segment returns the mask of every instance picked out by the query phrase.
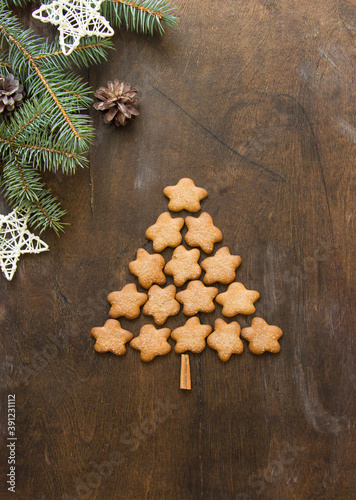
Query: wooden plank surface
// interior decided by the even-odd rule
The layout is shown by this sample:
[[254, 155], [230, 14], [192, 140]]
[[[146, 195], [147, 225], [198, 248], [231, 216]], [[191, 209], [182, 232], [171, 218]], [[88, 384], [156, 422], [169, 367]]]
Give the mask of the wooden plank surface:
[[[142, 99], [139, 118], [124, 129], [107, 128], [92, 109], [98, 133], [90, 153], [90, 168], [71, 178], [47, 177], [68, 211], [68, 229], [60, 239], [48, 232], [42, 238], [51, 246], [48, 254], [22, 257], [14, 281], [0, 280], [2, 473], [0, 486], [1, 498], [14, 498], [6, 489], [6, 395], [16, 394], [17, 428], [17, 498], [26, 499], [166, 500], [224, 499], [350, 499], [355, 491], [355, 386], [352, 308], [354, 304], [354, 207], [355, 79], [354, 50], [356, 10], [352, 0], [289, 1], [285, 0], [211, 1], [178, 0], [180, 23], [160, 40], [121, 31], [114, 36], [116, 51], [111, 53], [108, 62], [89, 70], [89, 81], [94, 89], [117, 77], [139, 88]], [[211, 214], [224, 235], [223, 243], [243, 258], [237, 279], [262, 294], [255, 313], [284, 330], [280, 355], [253, 356], [245, 345], [244, 353], [223, 364], [209, 347], [200, 355], [190, 354], [192, 391], [179, 390], [180, 356], [173, 353], [145, 365], [131, 348], [123, 358], [94, 353], [90, 328], [102, 325], [108, 316], [107, 294], [134, 280], [127, 269], [138, 247], [153, 248], [144, 237], [145, 231], [168, 206], [162, 189], [187, 175], [209, 191], [202, 208]], [[140, 326], [152, 320], [142, 317], [132, 323], [122, 320], [122, 326], [138, 334]], [[221, 305], [214, 313], [201, 319], [212, 324], [221, 314]], [[183, 323], [183, 314], [166, 322], [171, 329]], [[237, 318], [242, 326], [249, 325], [252, 318]], [[33, 21], [29, 22], [39, 33], [42, 27]], [[162, 253], [168, 259], [171, 249]]]

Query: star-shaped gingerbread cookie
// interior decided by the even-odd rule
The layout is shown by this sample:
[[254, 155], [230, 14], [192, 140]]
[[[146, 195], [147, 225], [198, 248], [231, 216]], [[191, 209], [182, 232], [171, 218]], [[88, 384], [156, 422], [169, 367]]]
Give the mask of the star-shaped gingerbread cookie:
[[205, 349], [206, 345], [205, 338], [210, 334], [212, 329], [210, 325], [201, 325], [198, 317], [194, 317], [188, 319], [184, 326], [177, 328], [173, 330], [171, 335], [172, 339], [176, 341], [175, 352], [181, 354], [188, 350], [195, 353], [200, 353]]
[[262, 354], [266, 351], [273, 353], [278, 353], [280, 350], [280, 345], [278, 340], [283, 334], [282, 330], [278, 327], [269, 324], [261, 318], [256, 317], [252, 319], [251, 327], [243, 328], [240, 335], [249, 342], [249, 350], [253, 353], [258, 355]]
[[133, 348], [141, 352], [141, 360], [147, 362], [153, 360], [156, 356], [168, 354], [171, 350], [171, 347], [167, 340], [169, 338], [171, 330], [168, 328], [157, 329], [152, 325], [144, 325], [140, 330], [139, 336], [130, 341], [130, 346]]
[[175, 299], [176, 287], [172, 285], [162, 288], [157, 285], [153, 285], [148, 292], [148, 300], [144, 306], [143, 311], [145, 315], [153, 316], [154, 320], [157, 325], [163, 325], [169, 316], [177, 315], [180, 309], [180, 305]]
[[217, 303], [223, 306], [222, 314], [227, 317], [232, 317], [238, 314], [249, 315], [254, 313], [255, 311], [254, 303], [260, 296], [259, 292], [252, 290], [247, 290], [242, 283], [236, 282], [230, 284], [226, 292], [219, 294], [216, 298]]
[[240, 333], [241, 329], [239, 323], [235, 321], [228, 324], [221, 318], [215, 320], [215, 329], [208, 338], [207, 342], [210, 347], [218, 352], [218, 356], [223, 362], [227, 362], [230, 358], [232, 354], [241, 354], [243, 351], [243, 344], [240, 338]]
[[155, 252], [162, 252], [167, 247], [177, 247], [182, 241], [181, 230], [184, 224], [184, 218], [172, 218], [169, 212], [163, 212], [158, 218], [155, 224], [151, 226], [147, 229], [145, 234], [146, 238], [153, 241], [153, 248]]
[[138, 292], [137, 289], [136, 284], [131, 283], [124, 286], [121, 291], [115, 291], [110, 293], [107, 298], [108, 302], [112, 305], [108, 315], [112, 318], [117, 318], [123, 316], [126, 318], [131, 320], [137, 318], [140, 314], [140, 308], [147, 300], [147, 294]]
[[185, 236], [185, 240], [188, 245], [192, 247], [199, 247], [207, 254], [212, 254], [214, 247], [214, 243], [222, 241], [223, 237], [221, 231], [214, 225], [212, 217], [208, 213], [204, 212], [197, 218], [191, 216], [185, 217], [185, 222], [188, 228], [188, 231]]
[[173, 276], [175, 286], [180, 287], [188, 280], [197, 280], [201, 274], [201, 268], [198, 262], [200, 255], [200, 251], [196, 249], [187, 250], [183, 245], [181, 245], [175, 249], [172, 255], [172, 259], [167, 263], [164, 269], [165, 274]]
[[183, 313], [187, 316], [193, 316], [199, 312], [210, 313], [214, 311], [215, 309], [214, 299], [218, 293], [218, 289], [215, 287], [206, 287], [201, 281], [195, 280], [197, 281], [190, 281], [186, 289], [176, 294], [176, 299], [183, 304]]
[[129, 269], [131, 273], [138, 277], [139, 282], [142, 287], [146, 289], [150, 288], [155, 283], [163, 286], [166, 282], [166, 277], [163, 272], [163, 268], [165, 264], [165, 260], [163, 256], [159, 254], [149, 254], [144, 248], [139, 248], [137, 251], [137, 256], [136, 260], [129, 263]]
[[196, 187], [194, 181], [188, 178], [183, 178], [174, 186], [167, 186], [163, 192], [170, 200], [168, 206], [169, 210], [176, 212], [183, 210], [186, 210], [192, 212], [198, 212], [201, 208], [200, 201], [206, 197], [208, 193], [204, 188]]
[[216, 282], [219, 282], [226, 285], [235, 280], [237, 267], [241, 264], [241, 257], [236, 255], [231, 255], [230, 251], [228, 247], [222, 247], [216, 252], [214, 256], [209, 257], [202, 261], [201, 267], [206, 273], [203, 279], [205, 284], [210, 285]]
[[91, 334], [96, 340], [94, 347], [95, 351], [101, 353], [109, 351], [119, 356], [126, 354], [126, 349], [125, 344], [133, 338], [133, 334], [130, 332], [121, 328], [120, 322], [114, 319], [110, 319], [105, 322], [104, 327], [96, 327], [91, 329]]

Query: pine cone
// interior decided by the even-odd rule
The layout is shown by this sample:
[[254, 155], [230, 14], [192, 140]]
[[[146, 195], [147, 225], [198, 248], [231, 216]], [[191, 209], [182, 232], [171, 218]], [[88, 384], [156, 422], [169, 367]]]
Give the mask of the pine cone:
[[103, 87], [98, 88], [94, 95], [100, 100], [94, 104], [94, 108], [102, 112], [105, 124], [113, 122], [116, 126], [126, 125], [127, 120], [139, 115], [139, 111], [134, 107], [138, 104], [139, 100], [136, 96], [138, 91], [134, 88], [131, 88], [130, 84], [115, 80], [113, 84], [110, 80], [107, 84], [107, 88]]
[[7, 116], [11, 114], [15, 108], [15, 106], [18, 107], [22, 105], [25, 93], [23, 89], [23, 85], [19, 83], [19, 79], [12, 74], [8, 74], [6, 77], [0, 74], [0, 113], [4, 113]]

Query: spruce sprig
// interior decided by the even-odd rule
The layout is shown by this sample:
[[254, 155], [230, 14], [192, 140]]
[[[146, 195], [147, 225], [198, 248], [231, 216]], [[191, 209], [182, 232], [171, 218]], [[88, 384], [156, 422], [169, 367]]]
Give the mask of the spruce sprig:
[[78, 77], [68, 74], [57, 68], [49, 67], [45, 59], [35, 59], [41, 52], [41, 47], [43, 40], [35, 36], [31, 30], [23, 30], [21, 26], [9, 12], [6, 17], [5, 10], [0, 7], [0, 36], [7, 41], [9, 47], [8, 58], [20, 79], [24, 84], [30, 96], [36, 96], [41, 102], [45, 109], [50, 108], [53, 114], [53, 122], [57, 124], [59, 132], [65, 135], [67, 142], [75, 147], [79, 144], [79, 148], [88, 149], [90, 139], [93, 135], [93, 130], [89, 117], [77, 114], [88, 107], [91, 101], [89, 87]]
[[[0, 70], [2, 74], [14, 73], [26, 87], [27, 99], [21, 108], [15, 111], [11, 118], [5, 117], [0, 127], [0, 181], [3, 192], [11, 206], [29, 209], [29, 223], [42, 231], [48, 227], [54, 229], [57, 233], [63, 229], [62, 218], [65, 212], [61, 208], [59, 202], [45, 186], [41, 178], [40, 170], [61, 171], [67, 174], [74, 173], [77, 167], [83, 167], [87, 165], [85, 154], [94, 135], [94, 131], [90, 118], [82, 112], [88, 108], [92, 101], [90, 88], [78, 75], [68, 72], [73, 66], [79, 67], [101, 62], [106, 57], [107, 49], [112, 48], [111, 42], [107, 39], [87, 38], [83, 44], [74, 49], [69, 57], [64, 55], [57, 41], [51, 43], [36, 36], [32, 30], [24, 30], [16, 18], [5, 6], [24, 6], [33, 0], [3, 0], [0, 4]], [[176, 9], [173, 4], [164, 0], [108, 0], [101, 5], [101, 12], [112, 24], [146, 34], [152, 34], [156, 31], [162, 35], [166, 26], [173, 26], [178, 22], [174, 14]], [[42, 0], [48, 4], [52, 0]]]
[[57, 42], [51, 43], [46, 42], [42, 44], [37, 55], [33, 58], [38, 62], [52, 70], [54, 66], [59, 69], [70, 69], [73, 65], [77, 67], [87, 67], [93, 64], [100, 64], [106, 57], [107, 50], [114, 47], [111, 40], [94, 37], [87, 37], [84, 43], [74, 49], [70, 56], [65, 56], [62, 51]]
[[64, 56], [58, 42], [49, 43], [38, 37], [30, 30], [24, 30], [10, 11], [0, 5], [0, 69], [3, 74], [14, 73], [25, 84], [27, 99], [21, 108], [15, 111], [11, 117], [5, 117], [0, 127], [0, 180], [3, 193], [11, 206], [29, 209], [29, 224], [42, 231], [51, 226], [57, 233], [64, 228], [61, 219], [65, 213], [61, 208], [59, 202], [45, 186], [41, 178], [40, 170], [61, 171], [66, 174], [73, 174], [78, 167], [87, 166], [88, 162], [85, 156], [95, 132], [89, 117], [81, 112], [88, 108], [92, 101], [90, 88], [77, 74], [63, 70], [76, 66], [85, 66], [105, 59], [107, 49], [111, 47], [111, 41], [94, 38], [89, 39], [75, 50], [70, 57]]
[[87, 166], [88, 161], [78, 146], [76, 150], [67, 144], [64, 135], [59, 135], [53, 128], [52, 117], [50, 113], [44, 110], [42, 104], [33, 99], [27, 101], [13, 116], [9, 123], [2, 123], [0, 126], [0, 153], [3, 157], [12, 153], [26, 162], [33, 163], [34, 167], [55, 172], [59, 170], [66, 174], [70, 174], [74, 173], [77, 167], [83, 167]]
[[146, 34], [152, 34], [156, 31], [163, 35], [166, 27], [170, 27], [176, 25], [178, 20], [174, 14], [177, 9], [172, 3], [165, 0], [137, 0], [133, 1], [125, 0], [108, 0], [102, 4], [101, 9], [104, 16], [114, 25], [116, 24], [120, 26], [123, 23], [127, 29]]
[[[156, 32], [163, 34], [166, 27], [170, 27], [176, 25], [178, 21], [177, 17], [174, 15], [177, 9], [173, 3], [166, 0], [106, 0], [101, 6], [101, 13], [114, 26], [121, 27], [122, 24], [129, 30], [152, 35]], [[34, 0], [4, 0], [7, 5], [13, 4], [17, 6], [24, 6]], [[53, 0], [42, 0], [42, 4], [49, 4]]]
[[24, 208], [29, 210], [30, 216], [29, 222], [35, 227], [43, 229], [49, 226], [57, 232], [62, 229], [63, 225], [60, 221], [65, 212], [61, 210], [59, 202], [44, 185], [39, 171], [35, 167], [42, 163], [51, 162], [59, 163], [68, 160], [66, 153], [57, 143], [58, 149], [54, 149], [50, 130], [51, 122], [50, 116], [46, 115], [39, 103], [28, 100], [14, 116], [10, 123], [3, 122], [0, 127], [0, 155], [2, 159], [3, 167], [1, 174], [2, 187], [4, 194], [11, 206]]

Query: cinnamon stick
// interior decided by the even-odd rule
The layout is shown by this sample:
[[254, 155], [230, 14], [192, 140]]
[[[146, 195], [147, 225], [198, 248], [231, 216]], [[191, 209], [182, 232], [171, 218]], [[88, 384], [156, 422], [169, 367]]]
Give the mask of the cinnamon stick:
[[181, 357], [181, 363], [180, 384], [180, 388], [186, 390], [191, 390], [191, 377], [190, 368], [189, 355], [187, 354], [182, 354]]

